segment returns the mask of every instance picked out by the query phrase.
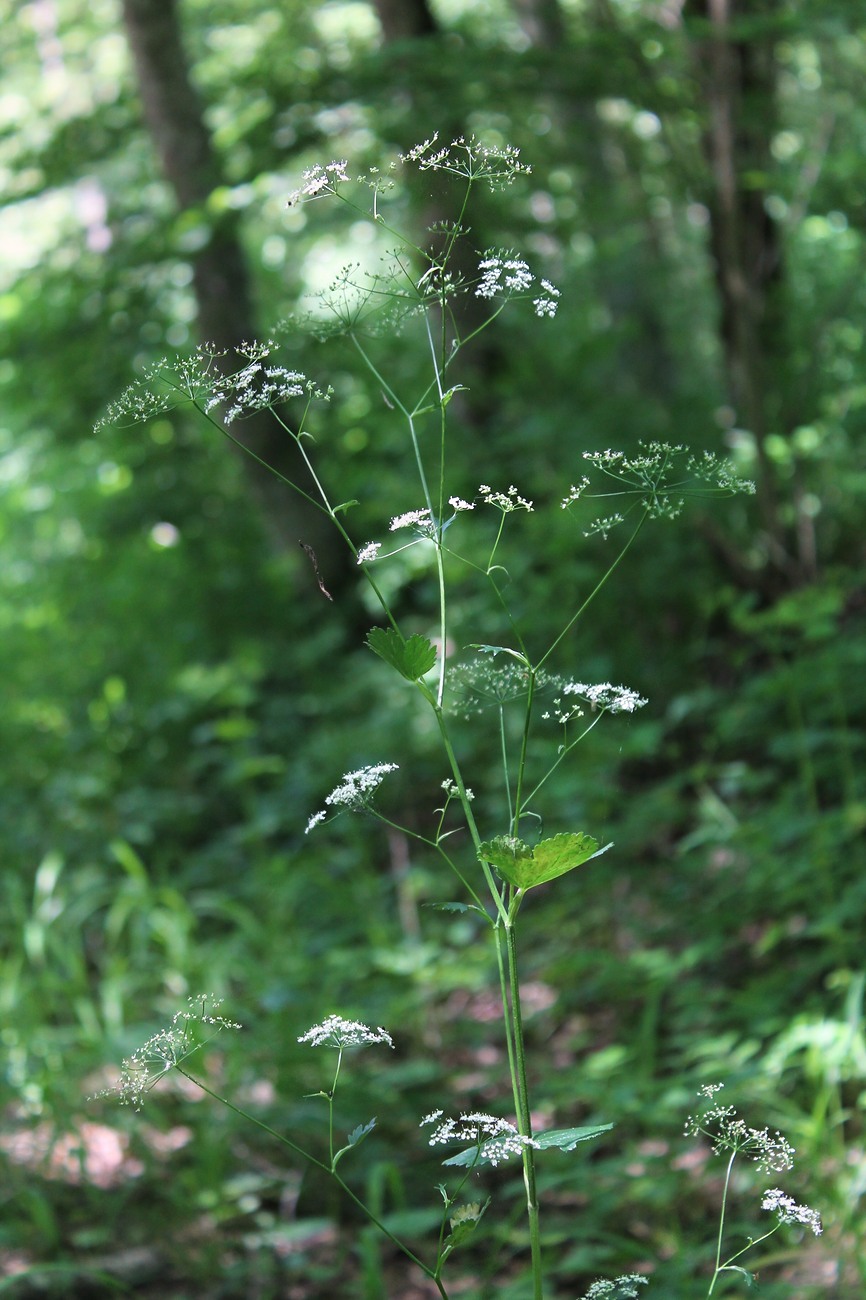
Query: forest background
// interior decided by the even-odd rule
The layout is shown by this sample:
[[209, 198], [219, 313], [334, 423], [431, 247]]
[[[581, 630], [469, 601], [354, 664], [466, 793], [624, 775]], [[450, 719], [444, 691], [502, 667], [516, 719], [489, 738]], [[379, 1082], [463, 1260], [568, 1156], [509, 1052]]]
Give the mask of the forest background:
[[[826, 1217], [824, 1238], [762, 1259], [762, 1295], [859, 1299], [864, 1293], [864, 847], [866, 323], [866, 48], [860, 7], [843, 1], [401, 0], [268, 4], [261, 0], [8, 0], [0, 28], [0, 329], [0, 681], [0, 776], [3, 1285], [15, 1294], [352, 1297], [425, 1295], [322, 1185], [225, 1112], [169, 1089], [141, 1118], [90, 1100], [122, 1058], [200, 989], [219, 993], [245, 1033], [210, 1061], [212, 1077], [278, 1129], [315, 1133], [317, 1064], [295, 1039], [332, 1010], [400, 1031], [400, 1056], [360, 1069], [358, 1115], [387, 1114], [392, 1143], [366, 1144], [354, 1175], [382, 1210], [423, 1231], [436, 1162], [399, 1158], [417, 1139], [414, 1116], [453, 1097], [495, 1096], [502, 1052], [485, 1031], [490, 971], [469, 921], [428, 909], [454, 892], [405, 838], [355, 819], [324, 839], [304, 838], [306, 819], [345, 770], [385, 757], [402, 764], [394, 798], [406, 823], [429, 817], [443, 776], [429, 733], [400, 714], [362, 640], [372, 621], [357, 575], [319, 526], [213, 430], [178, 413], [129, 429], [93, 425], [144, 364], [207, 340], [226, 347], [266, 333], [370, 240], [369, 222], [346, 227], [326, 204], [287, 209], [287, 197], [313, 162], [380, 165], [436, 131], [518, 146], [533, 175], [470, 213], [476, 245], [527, 253], [563, 290], [555, 322], [511, 315], [473, 350], [456, 465], [467, 494], [491, 478], [549, 504], [582, 474], [582, 452], [658, 439], [729, 454], [757, 495], [697, 509], [647, 539], [582, 629], [575, 669], [586, 680], [625, 681], [651, 700], [640, 715], [600, 729], [551, 800], [616, 842], [608, 855], [532, 905], [525, 942], [530, 1041], [543, 1106], [562, 1123], [616, 1123], [606, 1142], [544, 1176], [558, 1287], [571, 1296], [601, 1274], [645, 1270], [683, 1300], [706, 1272], [720, 1173], [681, 1128], [697, 1087], [721, 1079], [753, 1123], [781, 1128], [798, 1149], [799, 1192]], [[288, 332], [291, 363], [335, 386], [320, 440], [367, 537], [406, 502], [389, 411], [350, 355]], [[609, 552], [547, 516], [519, 561], [533, 619], [550, 625], [564, 595], [591, 589]], [[507, 1219], [469, 1259], [470, 1295], [521, 1296], [521, 1270]], [[392, 591], [426, 632], [430, 613], [408, 560]], [[241, 432], [268, 461], [293, 466], [275, 428], [264, 422]], [[418, 184], [405, 211], [421, 232], [437, 196]], [[466, 740], [475, 767], [494, 761], [495, 741], [481, 728]], [[395, 374], [413, 375], [413, 346], [397, 341], [388, 356]]]

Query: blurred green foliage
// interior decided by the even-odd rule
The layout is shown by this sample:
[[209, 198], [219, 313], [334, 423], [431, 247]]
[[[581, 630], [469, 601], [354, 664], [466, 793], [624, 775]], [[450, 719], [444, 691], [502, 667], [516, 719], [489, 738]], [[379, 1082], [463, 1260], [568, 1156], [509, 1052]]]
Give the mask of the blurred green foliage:
[[[710, 110], [698, 63], [708, 26], [698, 5], [449, 3], [436, 6], [434, 35], [393, 40], [370, 3], [184, 3], [183, 36], [225, 182], [202, 207], [178, 212], [144, 129], [118, 5], [33, 0], [0, 23], [0, 319], [4, 339], [0, 370], [0, 861], [0, 1028], [6, 1212], [0, 1238], [4, 1290], [89, 1296], [111, 1288], [142, 1296], [397, 1297], [423, 1294], [323, 1186], [211, 1105], [168, 1092], [139, 1120], [90, 1100], [110, 1067], [199, 989], [215, 989], [245, 1027], [240, 1046], [206, 1061], [209, 1077], [276, 1126], [321, 1141], [317, 1064], [295, 1038], [331, 1010], [392, 1028], [401, 1049], [386, 1065], [362, 1063], [344, 1099], [347, 1129], [378, 1113], [378, 1133], [356, 1154], [353, 1176], [408, 1235], [423, 1234], [439, 1167], [419, 1144], [416, 1117], [434, 1105], [501, 1100], [504, 1050], [488, 1026], [490, 962], [475, 922], [426, 907], [454, 896], [437, 865], [363, 823], [304, 840], [305, 819], [343, 772], [368, 761], [400, 761], [391, 796], [407, 824], [427, 824], [443, 774], [425, 721], [406, 712], [404, 692], [361, 643], [371, 620], [351, 575], [329, 605], [299, 548], [273, 544], [276, 506], [262, 507], [239, 456], [179, 412], [143, 428], [91, 431], [96, 417], [143, 363], [194, 342], [193, 261], [225, 214], [237, 214], [263, 333], [347, 259], [377, 252], [368, 222], [347, 231], [327, 204], [285, 210], [303, 167], [334, 157], [374, 165], [433, 132], [475, 131], [519, 145], [534, 173], [524, 186], [470, 213], [478, 244], [526, 250], [565, 291], [550, 330], [508, 317], [476, 350], [453, 489], [470, 495], [492, 472], [539, 502], [555, 503], [581, 474], [581, 452], [656, 437], [729, 452], [745, 474], [756, 472], [756, 439], [731, 404], [710, 238], [714, 183], [701, 146]], [[762, 1295], [860, 1300], [864, 1286], [863, 1196], [866, 639], [863, 515], [866, 494], [863, 17], [849, 2], [739, 7], [735, 37], [770, 60], [776, 121], [745, 120], [766, 145], [767, 171], [739, 178], [759, 192], [782, 251], [783, 307], [768, 379], [766, 453], [784, 530], [814, 552], [813, 570], [768, 589], [773, 540], [751, 502], [726, 503], [651, 534], [563, 651], [563, 665], [587, 680], [624, 680], [651, 698], [643, 715], [602, 732], [548, 783], [549, 834], [579, 824], [616, 849], [527, 906], [524, 946], [537, 1103], [556, 1124], [617, 1123], [607, 1142], [541, 1170], [559, 1295], [574, 1296], [598, 1275], [652, 1268], [660, 1296], [702, 1295], [720, 1174], [680, 1136], [697, 1085], [722, 1078], [754, 1124], [780, 1126], [798, 1147], [799, 1193], [826, 1215], [822, 1242], [765, 1261]], [[290, 362], [336, 389], [316, 437], [360, 536], [373, 536], [406, 502], [397, 428], [347, 352], [285, 331]], [[543, 629], [567, 594], [591, 590], [605, 553], [549, 514], [530, 516], [512, 577]], [[516, 1226], [490, 1215], [467, 1272], [473, 1296], [523, 1296]], [[407, 563], [395, 594], [425, 633], [430, 597]], [[481, 723], [463, 736], [468, 771], [496, 762], [497, 737]], [[412, 336], [379, 345], [396, 379], [417, 373]], [[467, 583], [454, 640], [492, 613]], [[421, 230], [442, 196], [417, 188], [406, 212]], [[759, 1189], [742, 1187], [742, 1232]], [[483, 823], [498, 834], [502, 810], [486, 806]]]

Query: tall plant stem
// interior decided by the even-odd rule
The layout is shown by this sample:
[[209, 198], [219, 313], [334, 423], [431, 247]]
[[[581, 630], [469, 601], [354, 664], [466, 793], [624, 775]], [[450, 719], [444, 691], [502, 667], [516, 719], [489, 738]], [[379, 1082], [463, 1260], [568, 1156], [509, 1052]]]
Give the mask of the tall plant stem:
[[[505, 930], [510, 991], [510, 1016], [512, 1028], [516, 1090], [518, 1128], [523, 1137], [532, 1138], [532, 1128], [522, 1018], [514, 917], [510, 916], [505, 925]], [[524, 1179], [527, 1201], [527, 1215], [530, 1237], [534, 1300], [543, 1300], [543, 1283], [540, 1230], [540, 1222], [533, 1146], [525, 1145], [522, 1152]]]
[[727, 1165], [723, 1191], [718, 1233], [714, 1274], [707, 1293], [707, 1300], [712, 1296], [716, 1282], [722, 1270], [721, 1255], [725, 1225], [727, 1200], [733, 1166], [737, 1153], [735, 1149], [731, 1155]]

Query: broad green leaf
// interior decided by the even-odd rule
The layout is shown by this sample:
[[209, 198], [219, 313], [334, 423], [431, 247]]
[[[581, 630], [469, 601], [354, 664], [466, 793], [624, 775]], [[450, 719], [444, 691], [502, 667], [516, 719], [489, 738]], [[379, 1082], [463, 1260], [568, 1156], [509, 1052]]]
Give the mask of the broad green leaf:
[[510, 884], [519, 889], [526, 890], [547, 882], [567, 873], [609, 849], [609, 844], [600, 849], [597, 840], [585, 833], [563, 833], [542, 841], [533, 849], [515, 837], [501, 836], [480, 846], [479, 857], [493, 864], [501, 876]]
[[594, 1138], [613, 1129], [614, 1124], [606, 1124], [589, 1127], [560, 1129], [544, 1131], [533, 1135], [534, 1139], [541, 1149], [556, 1148], [565, 1152], [570, 1152], [580, 1143]]
[[415, 681], [422, 677], [434, 666], [436, 659], [436, 649], [428, 639], [415, 633], [405, 641], [394, 628], [374, 628], [367, 634], [366, 643], [370, 649], [392, 666], [409, 681]]
[[518, 864], [532, 860], [533, 849], [515, 836], [496, 836], [493, 840], [480, 843], [478, 855], [480, 859], [492, 863], [507, 881], [512, 879], [509, 873], [517, 869]]

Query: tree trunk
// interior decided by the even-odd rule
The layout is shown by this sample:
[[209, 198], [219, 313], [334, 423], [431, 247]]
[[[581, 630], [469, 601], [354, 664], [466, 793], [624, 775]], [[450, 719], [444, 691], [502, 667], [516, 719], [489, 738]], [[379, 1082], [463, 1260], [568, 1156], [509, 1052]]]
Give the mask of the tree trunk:
[[[210, 227], [209, 240], [192, 258], [200, 340], [234, 356], [234, 348], [257, 337], [248, 272], [242, 248], [237, 215], [229, 211], [213, 218], [207, 211], [209, 197], [222, 182], [219, 164], [203, 119], [202, 105], [191, 80], [181, 34], [176, 0], [123, 0], [123, 14], [127, 37], [134, 61], [145, 117], [163, 172], [174, 192], [180, 209], [199, 208]], [[305, 543], [317, 552], [325, 580], [333, 592], [344, 585], [350, 573], [339, 538], [328, 520], [250, 458], [243, 458], [273, 543], [282, 548]], [[293, 445], [268, 411], [254, 414], [233, 430], [264, 461], [312, 491], [301, 458], [290, 455]], [[318, 575], [311, 568], [303, 585], [315, 593]]]
[[720, 303], [720, 329], [729, 393], [738, 423], [754, 435], [758, 465], [758, 499], [768, 571], [764, 587], [778, 589], [810, 578], [808, 549], [789, 536], [780, 508], [774, 466], [766, 450], [769, 432], [786, 433], [785, 388], [786, 372], [782, 253], [778, 228], [765, 211], [767, 178], [773, 166], [770, 147], [776, 116], [774, 36], [771, 12], [762, 0], [699, 0], [691, 12], [703, 18], [707, 33], [694, 44], [704, 88], [706, 111], [705, 148], [710, 170], [711, 243]]

